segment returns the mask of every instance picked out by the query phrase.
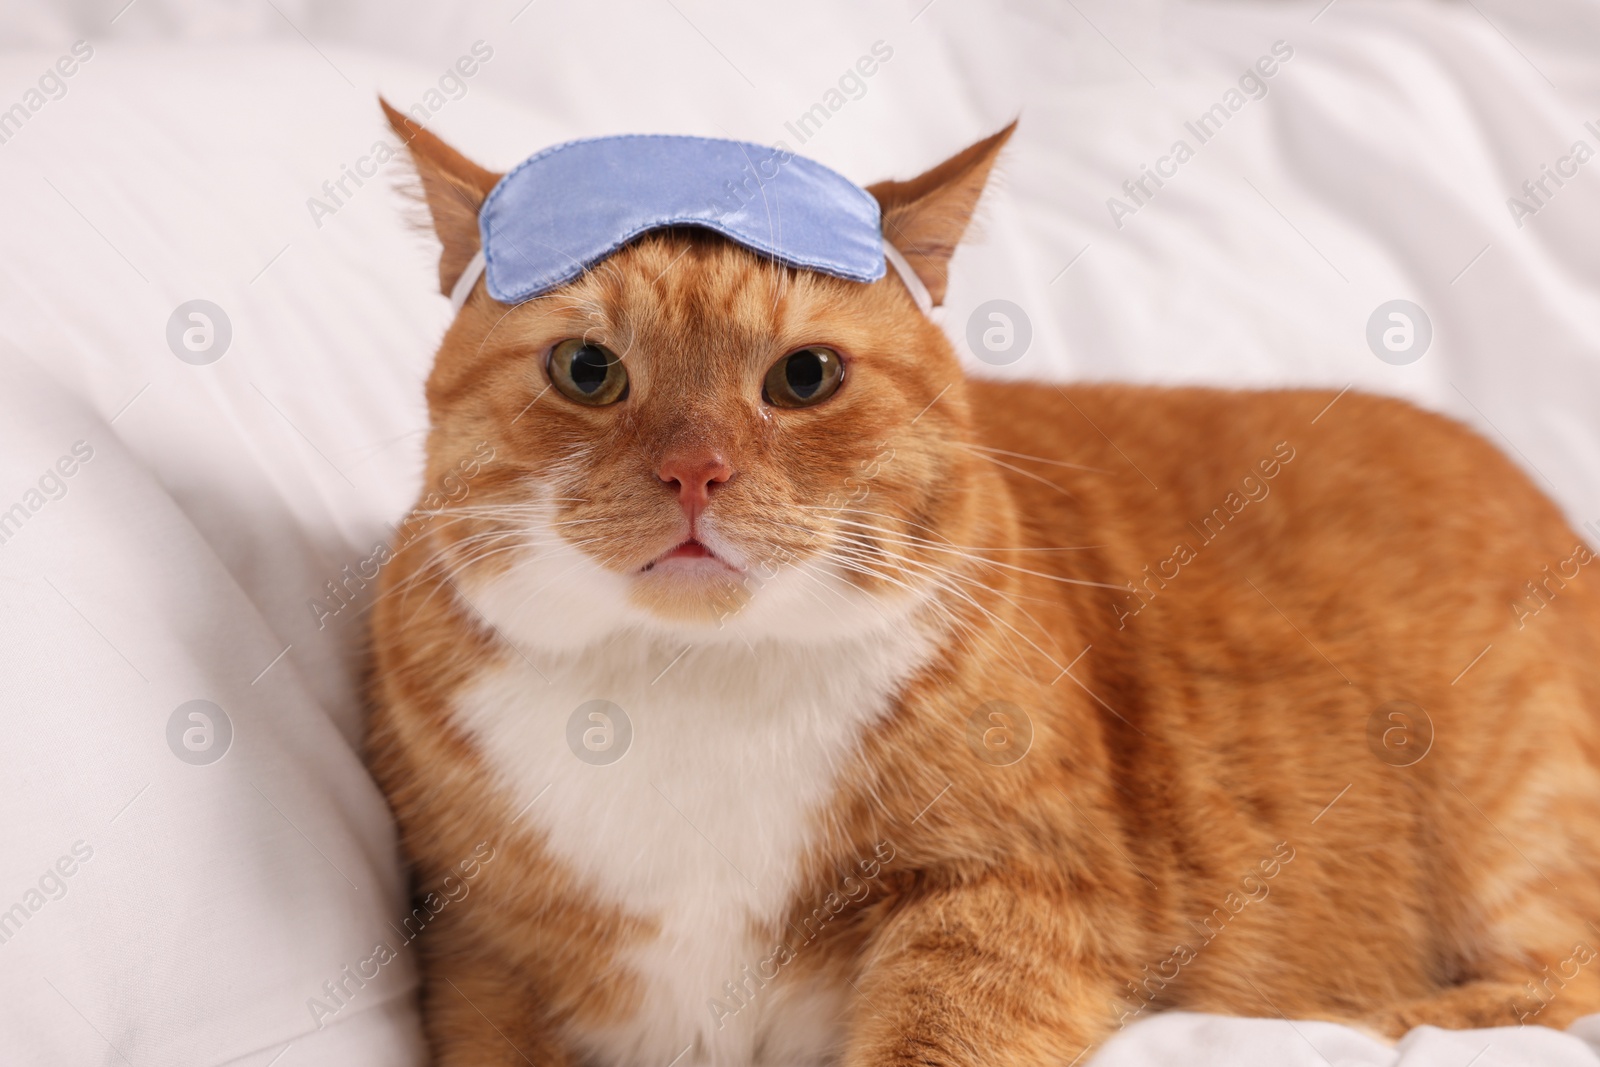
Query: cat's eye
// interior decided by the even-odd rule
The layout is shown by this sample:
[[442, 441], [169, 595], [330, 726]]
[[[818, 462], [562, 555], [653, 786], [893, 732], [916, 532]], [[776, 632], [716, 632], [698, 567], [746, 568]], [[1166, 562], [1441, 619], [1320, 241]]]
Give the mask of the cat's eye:
[[549, 356], [547, 370], [552, 384], [564, 395], [578, 403], [590, 406], [603, 406], [622, 400], [628, 392], [628, 376], [621, 359], [606, 347], [578, 339], [567, 339], [555, 345]]
[[837, 352], [822, 346], [809, 346], [788, 354], [774, 363], [764, 378], [763, 398], [773, 406], [793, 408], [811, 406], [825, 400], [839, 389], [843, 376], [843, 363]]

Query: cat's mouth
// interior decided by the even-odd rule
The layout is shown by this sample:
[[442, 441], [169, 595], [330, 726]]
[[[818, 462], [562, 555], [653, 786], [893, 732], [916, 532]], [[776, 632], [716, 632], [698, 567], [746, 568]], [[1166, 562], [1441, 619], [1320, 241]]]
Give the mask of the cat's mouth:
[[693, 536], [676, 545], [643, 566], [642, 572], [650, 572], [663, 565], [676, 561], [688, 561], [705, 560], [719, 564], [730, 569], [734, 569], [727, 561], [722, 559], [710, 548]]
[[743, 568], [701, 540], [690, 529], [689, 536], [673, 545], [638, 570], [630, 592], [630, 599], [636, 605], [666, 619], [701, 624], [719, 624], [742, 609], [751, 597], [750, 583], [742, 580]]

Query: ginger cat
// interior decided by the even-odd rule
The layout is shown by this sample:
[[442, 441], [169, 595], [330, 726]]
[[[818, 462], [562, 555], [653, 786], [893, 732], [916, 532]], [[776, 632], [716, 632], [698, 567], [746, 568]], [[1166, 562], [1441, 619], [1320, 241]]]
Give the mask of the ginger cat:
[[[1397, 401], [1353, 393], [1002, 384], [971, 379], [894, 272], [868, 285], [780, 267], [706, 231], [649, 233], [562, 289], [514, 307], [497, 304], [479, 283], [444, 338], [429, 383], [428, 483], [473, 464], [470, 492], [397, 553], [374, 612], [369, 762], [393, 805], [418, 888], [426, 1027], [438, 1065], [638, 1066], [839, 1064], [845, 1067], [1065, 1067], [1131, 1021], [1163, 1008], [1349, 1021], [1395, 1036], [1414, 1026], [1562, 1025], [1600, 1007], [1600, 668], [1600, 604], [1588, 549], [1523, 473], [1471, 431]], [[913, 180], [873, 185], [888, 236], [940, 301], [947, 267], [1009, 128]], [[477, 208], [498, 179], [390, 109], [413, 155], [442, 248], [439, 283], [447, 294], [478, 247]], [[575, 349], [615, 353], [574, 393]]]

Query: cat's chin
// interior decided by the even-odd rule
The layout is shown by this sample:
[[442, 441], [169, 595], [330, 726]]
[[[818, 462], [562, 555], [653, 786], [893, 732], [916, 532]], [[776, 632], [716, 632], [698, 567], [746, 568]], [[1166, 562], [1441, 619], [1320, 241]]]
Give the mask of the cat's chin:
[[536, 531], [541, 548], [513, 564], [503, 556], [498, 567], [474, 568], [456, 577], [464, 612], [480, 615], [504, 638], [535, 659], [596, 649], [629, 634], [671, 645], [674, 654], [686, 645], [728, 644], [746, 653], [751, 642], [776, 641], [787, 645], [856, 642], [902, 634], [932, 593], [911, 589], [866, 590], [850, 582], [850, 576], [815, 560], [792, 558], [779, 565], [708, 529], [701, 532], [703, 552], [678, 551], [684, 544], [654, 546], [659, 554], [624, 567], [610, 566], [562, 538]]
[[713, 556], [694, 556], [659, 560], [635, 576], [629, 591], [629, 601], [636, 607], [668, 621], [683, 623], [715, 624], [741, 612], [750, 602], [752, 592], [744, 574]]

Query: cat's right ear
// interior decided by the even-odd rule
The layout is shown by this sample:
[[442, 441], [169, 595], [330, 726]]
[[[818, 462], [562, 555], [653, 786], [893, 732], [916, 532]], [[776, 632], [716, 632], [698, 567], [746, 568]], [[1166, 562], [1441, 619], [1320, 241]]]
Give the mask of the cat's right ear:
[[948, 283], [948, 263], [968, 225], [999, 154], [1018, 124], [1015, 120], [1000, 131], [976, 143], [924, 174], [906, 181], [884, 181], [866, 188], [880, 204], [885, 239], [895, 246], [926, 287], [935, 306], [943, 303]]
[[379, 102], [391, 127], [405, 145], [417, 172], [435, 232], [442, 246], [439, 267], [440, 292], [448, 296], [480, 246], [478, 214], [482, 204], [501, 176], [475, 164], [420, 125], [393, 107], [380, 96]]

